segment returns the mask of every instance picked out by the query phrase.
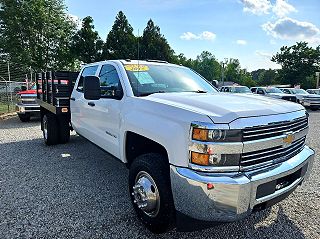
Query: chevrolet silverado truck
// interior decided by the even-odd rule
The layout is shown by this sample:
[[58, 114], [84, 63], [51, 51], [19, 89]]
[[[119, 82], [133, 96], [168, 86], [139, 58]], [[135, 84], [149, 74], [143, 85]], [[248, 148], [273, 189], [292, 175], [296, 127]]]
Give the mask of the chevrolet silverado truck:
[[37, 103], [36, 101], [37, 97], [36, 90], [36, 84], [34, 84], [30, 89], [18, 92], [17, 95], [17, 99], [18, 101], [16, 105], [16, 111], [19, 118], [22, 122], [25, 122], [30, 121], [31, 116], [35, 116], [40, 115], [40, 107]]
[[[229, 94], [221, 93], [200, 75], [189, 68], [158, 61], [109, 60], [85, 65], [78, 76], [65, 72], [48, 72], [39, 74], [38, 87], [43, 89], [38, 95], [42, 122], [41, 126], [45, 143], [51, 145], [69, 142], [71, 129], [124, 163], [129, 168], [128, 189], [133, 207], [139, 219], [152, 231], [158, 233], [163, 232], [175, 226], [184, 230], [190, 230], [191, 226], [216, 222], [229, 222], [242, 219], [254, 212], [264, 209], [282, 200], [295, 190], [309, 175], [314, 159], [314, 151], [305, 145], [308, 128], [308, 114], [303, 106], [295, 103], [249, 94]], [[68, 84], [59, 84], [63, 78]]]
[[294, 102], [297, 102], [297, 98], [293, 95], [287, 94], [283, 92], [279, 89], [275, 87], [253, 87], [251, 88], [250, 88], [252, 93], [253, 93], [269, 97], [277, 99], [281, 99]]
[[320, 97], [319, 95], [311, 94], [306, 91], [302, 89], [290, 88], [280, 88], [280, 90], [287, 94], [291, 94], [295, 96], [297, 98], [297, 102], [301, 104], [307, 108], [309, 108], [312, 110], [316, 110], [320, 109]]

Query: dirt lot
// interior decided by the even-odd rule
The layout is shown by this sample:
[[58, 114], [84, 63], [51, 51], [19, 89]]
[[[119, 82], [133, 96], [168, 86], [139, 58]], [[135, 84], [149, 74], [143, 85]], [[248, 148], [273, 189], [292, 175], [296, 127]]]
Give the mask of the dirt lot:
[[310, 113], [310, 132], [308, 138], [308, 144], [315, 149], [317, 154], [312, 174], [308, 182], [298, 189], [288, 198], [270, 209], [254, 214], [243, 221], [215, 226], [209, 229], [189, 233], [172, 231], [159, 236], [151, 233], [137, 220], [130, 203], [127, 188], [127, 169], [118, 161], [80, 137], [73, 135], [69, 144], [50, 147], [46, 147], [43, 142], [38, 119], [28, 123], [21, 123], [16, 117], [0, 120], [0, 238], [138, 238], [283, 238], [320, 238], [320, 156], [320, 111]]

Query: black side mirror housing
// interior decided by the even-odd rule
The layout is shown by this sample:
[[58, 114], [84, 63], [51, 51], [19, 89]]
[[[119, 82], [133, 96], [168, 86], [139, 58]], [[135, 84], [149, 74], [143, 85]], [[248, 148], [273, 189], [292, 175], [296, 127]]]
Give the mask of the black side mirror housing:
[[219, 84], [217, 80], [213, 80], [212, 83], [214, 87], [218, 88]]
[[88, 100], [99, 100], [101, 97], [100, 80], [98, 77], [94, 76], [86, 76], [85, 78], [84, 76], [83, 84], [84, 98]]

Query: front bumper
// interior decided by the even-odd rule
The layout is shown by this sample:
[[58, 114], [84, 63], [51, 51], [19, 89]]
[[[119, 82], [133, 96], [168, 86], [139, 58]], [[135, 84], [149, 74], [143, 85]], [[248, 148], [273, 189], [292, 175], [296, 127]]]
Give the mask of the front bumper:
[[306, 101], [302, 101], [301, 104], [306, 107], [320, 107], [320, 101], [310, 101], [304, 100]]
[[[175, 207], [178, 212], [197, 220], [208, 221], [226, 222], [239, 220], [249, 215], [256, 208], [263, 208], [263, 205], [269, 205], [271, 201], [276, 201], [283, 196], [292, 192], [303, 180], [309, 176], [314, 159], [314, 151], [306, 145], [301, 152], [288, 160], [277, 165], [251, 172], [223, 173], [224, 174], [198, 172], [190, 169], [170, 166], [171, 183]], [[272, 193], [265, 195], [265, 191], [270, 191], [271, 186], [277, 188]], [[208, 183], [212, 184], [215, 187], [211, 189], [206, 188]], [[282, 183], [288, 179], [292, 179], [289, 184]]]
[[18, 114], [33, 113], [33, 112], [38, 113], [40, 112], [40, 107], [39, 105], [31, 104], [30, 105], [24, 104], [16, 104], [16, 111]]

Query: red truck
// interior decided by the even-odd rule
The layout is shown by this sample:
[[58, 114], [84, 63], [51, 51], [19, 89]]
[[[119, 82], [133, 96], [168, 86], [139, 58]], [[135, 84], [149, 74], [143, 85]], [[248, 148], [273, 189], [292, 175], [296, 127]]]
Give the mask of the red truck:
[[40, 115], [40, 107], [36, 101], [37, 96], [36, 89], [36, 84], [34, 84], [30, 89], [18, 92], [17, 95], [18, 101], [16, 105], [16, 111], [19, 117], [22, 122], [26, 122], [30, 120], [31, 116], [35, 116]]

